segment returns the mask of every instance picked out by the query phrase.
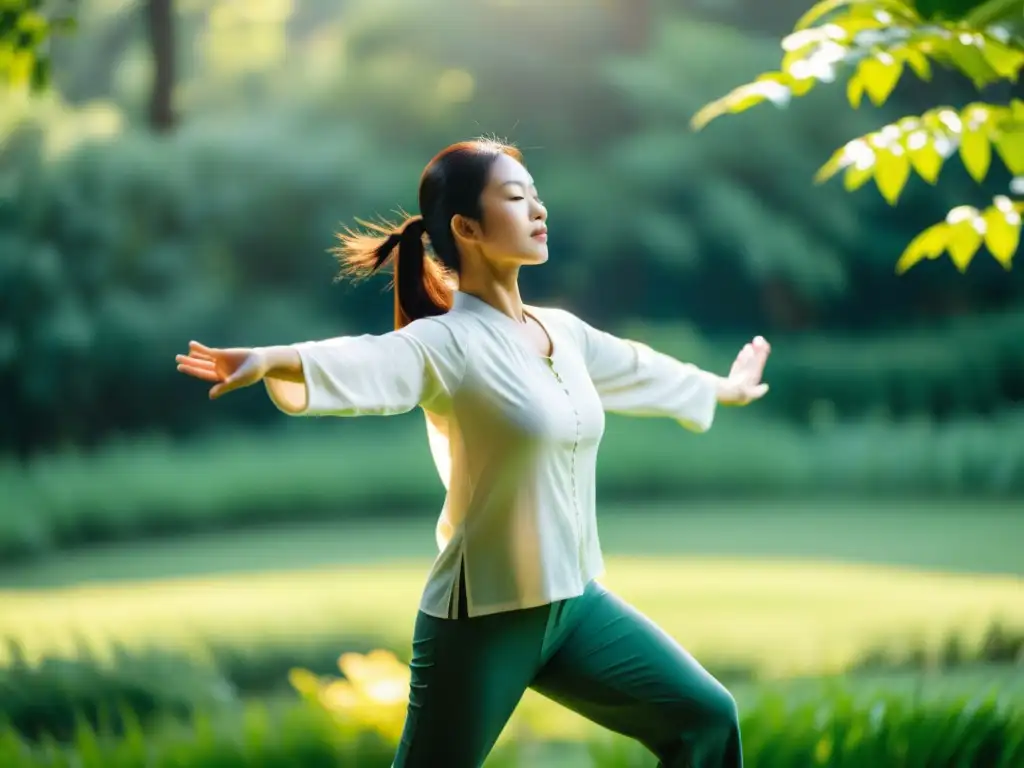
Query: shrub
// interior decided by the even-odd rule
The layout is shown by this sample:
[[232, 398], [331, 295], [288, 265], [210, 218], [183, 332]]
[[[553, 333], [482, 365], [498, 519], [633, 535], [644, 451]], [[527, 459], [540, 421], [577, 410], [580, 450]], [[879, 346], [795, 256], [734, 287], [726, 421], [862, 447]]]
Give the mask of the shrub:
[[124, 728], [126, 713], [144, 722], [154, 716], [185, 716], [196, 708], [235, 701], [235, 688], [214, 668], [168, 650], [128, 651], [114, 646], [108, 659], [99, 659], [84, 647], [76, 659], [47, 658], [34, 665], [27, 661], [16, 644], [11, 643], [8, 648], [13, 661], [0, 671], [0, 718], [28, 739], [39, 739], [45, 736], [60, 740], [69, 739], [82, 724], [96, 728], [102, 724], [116, 732]]
[[[73, 452], [34, 461], [28, 468], [0, 462], [0, 485], [5, 506], [0, 519], [0, 562], [87, 543], [253, 525], [261, 522], [351, 518], [371, 513], [421, 514], [441, 508], [442, 490], [429, 455], [421, 415], [412, 414], [390, 419], [335, 420], [296, 425], [269, 432], [229, 433], [186, 444], [140, 440], [114, 445], [88, 456]], [[850, 496], [1009, 498], [1024, 491], [1024, 411], [1007, 411], [992, 419], [972, 418], [939, 425], [924, 420], [897, 425], [880, 421], [801, 428], [761, 418], [754, 410], [721, 410], [718, 424], [706, 435], [694, 438], [666, 420], [610, 418], [599, 461], [598, 494], [602, 501], [665, 498]]]

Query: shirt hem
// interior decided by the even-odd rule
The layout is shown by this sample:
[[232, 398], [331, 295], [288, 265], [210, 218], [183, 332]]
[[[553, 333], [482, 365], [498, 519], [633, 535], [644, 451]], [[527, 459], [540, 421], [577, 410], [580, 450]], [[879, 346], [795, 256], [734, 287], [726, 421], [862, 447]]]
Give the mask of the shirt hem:
[[[470, 606], [467, 599], [467, 618], [474, 618], [519, 610], [526, 610], [552, 604], [559, 601], [575, 598], [584, 594], [585, 586], [574, 588], [565, 593], [557, 593], [551, 597], [537, 598], [507, 602], [495, 605], [479, 606]], [[422, 613], [435, 618], [449, 620], [450, 616], [447, 612], [426, 606], [421, 602], [419, 609]], [[589, 582], [603, 574], [599, 573], [586, 581]]]

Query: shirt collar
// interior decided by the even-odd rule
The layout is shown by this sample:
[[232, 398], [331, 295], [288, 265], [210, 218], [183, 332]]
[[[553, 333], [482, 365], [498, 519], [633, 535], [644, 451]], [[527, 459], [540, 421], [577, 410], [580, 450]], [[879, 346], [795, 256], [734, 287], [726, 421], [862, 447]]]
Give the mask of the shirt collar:
[[460, 312], [464, 312], [509, 323], [515, 326], [522, 325], [511, 317], [475, 296], [461, 291], [456, 291], [453, 298], [453, 309]]

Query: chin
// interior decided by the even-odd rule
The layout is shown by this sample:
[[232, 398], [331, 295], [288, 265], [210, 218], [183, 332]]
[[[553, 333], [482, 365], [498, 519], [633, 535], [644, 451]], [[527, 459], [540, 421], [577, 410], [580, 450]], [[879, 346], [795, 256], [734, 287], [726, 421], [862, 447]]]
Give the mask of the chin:
[[538, 265], [546, 263], [549, 258], [549, 254], [547, 246], [545, 245], [528, 254], [524, 254], [523, 261], [523, 266]]

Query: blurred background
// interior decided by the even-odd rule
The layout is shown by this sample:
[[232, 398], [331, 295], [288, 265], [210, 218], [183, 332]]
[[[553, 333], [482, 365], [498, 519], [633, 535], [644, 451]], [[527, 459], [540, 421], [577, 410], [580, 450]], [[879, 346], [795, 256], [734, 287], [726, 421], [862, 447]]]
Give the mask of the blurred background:
[[[386, 419], [286, 419], [256, 387], [211, 404], [204, 385], [177, 374], [172, 360], [193, 338], [216, 346], [265, 345], [390, 329], [392, 307], [385, 277], [355, 286], [334, 282], [333, 234], [352, 223], [415, 208], [419, 172], [444, 145], [484, 134], [518, 144], [550, 211], [551, 263], [521, 277], [528, 302], [563, 306], [599, 326], [723, 374], [742, 343], [757, 333], [771, 340], [770, 395], [755, 407], [722, 410], [711, 433], [696, 437], [667, 422], [610, 417], [599, 466], [599, 519], [609, 567], [605, 582], [660, 623], [734, 690], [742, 708], [751, 765], [840, 765], [839, 743], [861, 744], [880, 719], [927, 742], [957, 718], [992, 717], [970, 766], [1006, 765], [1024, 686], [1024, 278], [982, 254], [963, 275], [945, 258], [895, 276], [894, 264], [908, 241], [959, 203], [980, 204], [1005, 189], [1010, 176], [998, 163], [980, 186], [953, 160], [934, 187], [914, 177], [894, 208], [870, 184], [851, 194], [838, 182], [814, 185], [814, 172], [844, 142], [941, 102], [960, 107], [978, 97], [970, 83], [939, 70], [929, 85], [905, 78], [885, 107], [848, 108], [842, 84], [821, 87], [783, 111], [766, 105], [693, 133], [688, 120], [706, 103], [779, 64], [779, 41], [810, 4], [807, 0], [150, 0], [80, 0], [75, 31], [52, 40], [52, 85], [43, 93], [0, 92], [0, 630], [0, 765], [386, 766], [404, 711], [403, 671], [420, 591], [435, 550], [432, 530], [443, 499], [418, 413]], [[652, 766], [651, 758], [529, 694], [489, 765]], [[954, 765], [906, 749], [858, 765]], [[994, 85], [985, 96], [1005, 102], [1012, 88]]]

